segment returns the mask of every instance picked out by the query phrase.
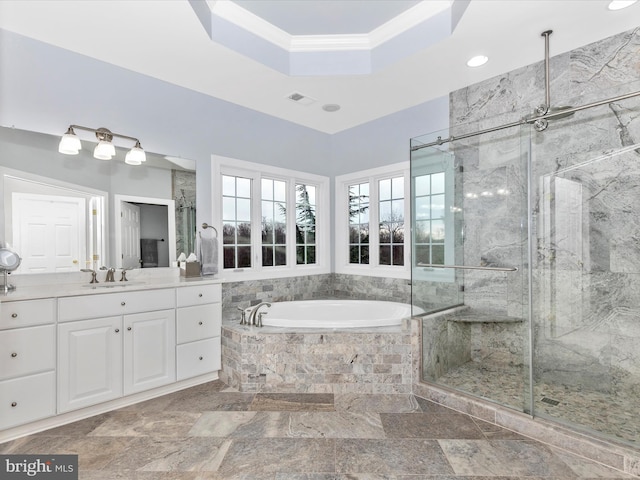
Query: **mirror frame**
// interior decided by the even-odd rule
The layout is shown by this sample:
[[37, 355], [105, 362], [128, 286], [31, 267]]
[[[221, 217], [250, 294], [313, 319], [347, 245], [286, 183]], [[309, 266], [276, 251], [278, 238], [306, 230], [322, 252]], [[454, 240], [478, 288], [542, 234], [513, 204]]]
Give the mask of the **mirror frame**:
[[[114, 237], [113, 239], [115, 247], [115, 268], [122, 268], [122, 229], [121, 222], [117, 220], [121, 218], [123, 202], [138, 203], [167, 206], [168, 226], [168, 239], [169, 245], [176, 245], [175, 200], [161, 198], [143, 197], [128, 195], [114, 194]], [[169, 267], [173, 266], [176, 261], [176, 248], [169, 248]]]

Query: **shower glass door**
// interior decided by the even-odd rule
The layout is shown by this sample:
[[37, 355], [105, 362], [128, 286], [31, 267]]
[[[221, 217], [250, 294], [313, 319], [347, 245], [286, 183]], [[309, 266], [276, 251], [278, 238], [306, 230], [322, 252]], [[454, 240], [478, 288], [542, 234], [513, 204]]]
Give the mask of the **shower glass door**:
[[533, 259], [533, 319], [534, 323], [533, 378], [534, 414], [637, 446], [640, 436], [640, 418], [637, 401], [640, 394], [640, 258], [640, 146], [640, 101], [636, 99], [594, 108], [553, 124], [543, 134], [537, 134], [532, 153]]
[[411, 162], [412, 190], [412, 231], [413, 259], [412, 302], [427, 311], [440, 313], [423, 316], [422, 320], [423, 336], [422, 380], [458, 390], [523, 411], [530, 412], [528, 292], [527, 274], [527, 163], [529, 151], [529, 133], [516, 128], [508, 132], [500, 132], [438, 145], [419, 148], [439, 137], [448, 138], [449, 132], [440, 132], [413, 139]]

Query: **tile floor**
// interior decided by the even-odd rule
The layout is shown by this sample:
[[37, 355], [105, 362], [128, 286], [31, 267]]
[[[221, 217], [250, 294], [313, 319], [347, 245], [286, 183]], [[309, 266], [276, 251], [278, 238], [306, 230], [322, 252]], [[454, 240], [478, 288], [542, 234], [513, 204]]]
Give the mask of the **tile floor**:
[[80, 480], [175, 480], [224, 479], [277, 480], [454, 480], [519, 480], [620, 479], [632, 477], [550, 447], [412, 395], [238, 393], [217, 381], [205, 384], [0, 445], [0, 453], [79, 454]]

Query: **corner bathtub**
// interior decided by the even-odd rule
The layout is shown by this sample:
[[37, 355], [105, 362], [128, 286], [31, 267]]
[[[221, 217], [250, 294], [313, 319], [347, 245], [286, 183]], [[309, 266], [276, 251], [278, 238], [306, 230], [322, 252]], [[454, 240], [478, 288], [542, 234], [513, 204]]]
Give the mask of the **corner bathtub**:
[[[263, 326], [284, 327], [299, 329], [311, 328], [320, 329], [379, 327], [384, 326], [401, 326], [402, 320], [412, 316], [411, 304], [387, 301], [347, 300], [304, 300], [302, 301], [274, 302], [269, 308], [263, 306], [260, 311], [268, 313], [262, 317]], [[420, 314], [422, 310], [415, 307], [414, 315]]]

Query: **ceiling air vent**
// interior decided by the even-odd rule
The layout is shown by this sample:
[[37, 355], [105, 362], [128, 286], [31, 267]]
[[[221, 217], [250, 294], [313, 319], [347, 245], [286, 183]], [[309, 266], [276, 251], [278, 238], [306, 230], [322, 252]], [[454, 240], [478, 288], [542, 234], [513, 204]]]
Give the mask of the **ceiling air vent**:
[[310, 97], [298, 92], [294, 92], [290, 94], [286, 96], [286, 98], [298, 104], [303, 105], [309, 105], [315, 102], [316, 100]]

